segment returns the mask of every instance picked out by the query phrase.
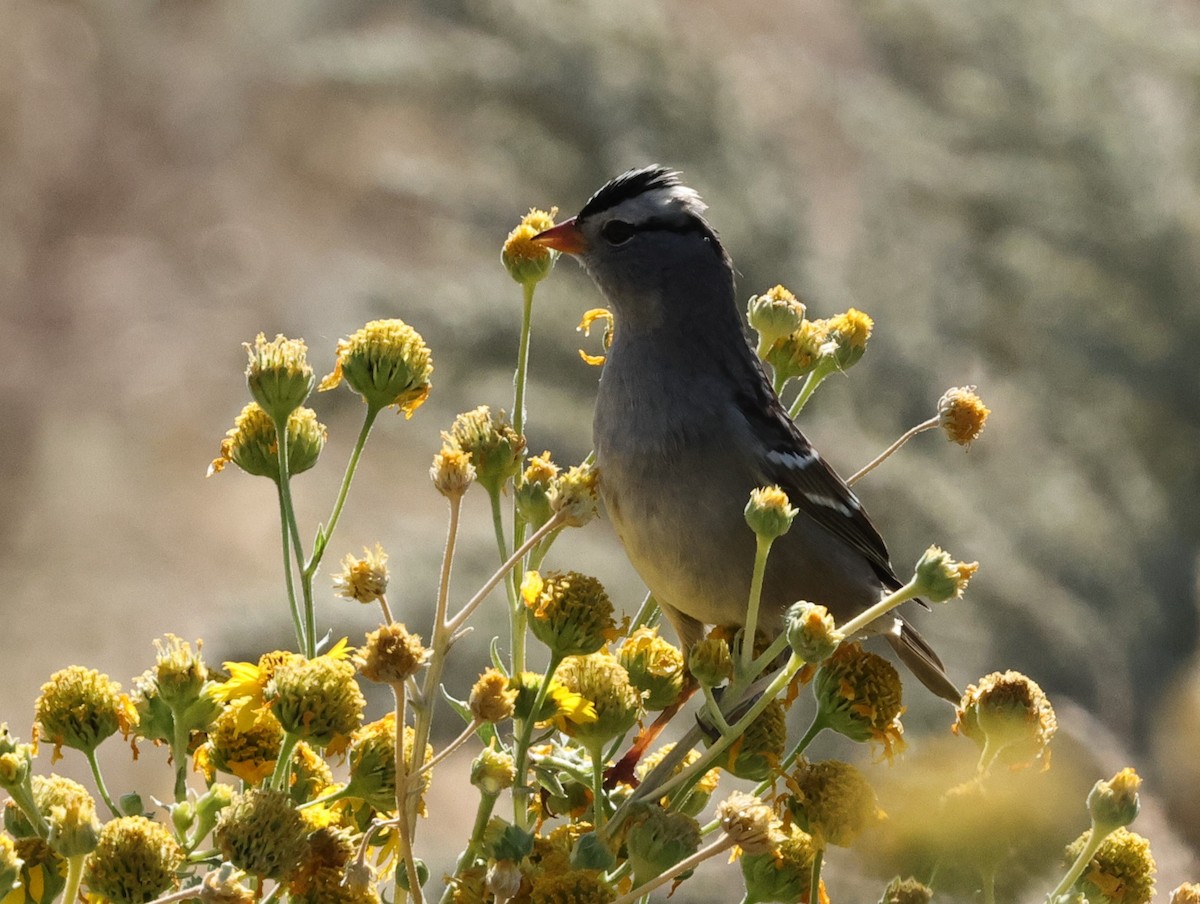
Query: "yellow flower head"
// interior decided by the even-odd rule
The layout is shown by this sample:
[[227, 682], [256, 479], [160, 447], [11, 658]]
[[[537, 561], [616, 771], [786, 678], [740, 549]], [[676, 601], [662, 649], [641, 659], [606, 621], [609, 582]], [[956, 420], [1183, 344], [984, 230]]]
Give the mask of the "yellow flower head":
[[773, 856], [784, 839], [779, 822], [770, 806], [751, 794], [735, 791], [717, 806], [716, 817], [722, 829], [747, 856], [758, 855]]
[[[207, 476], [220, 473], [230, 461], [250, 475], [267, 477], [278, 482], [279, 476], [278, 443], [275, 425], [265, 410], [255, 401], [245, 406], [222, 441], [219, 456], [210, 463]], [[310, 469], [315, 465], [327, 439], [327, 428], [316, 420], [316, 414], [312, 409], [301, 407], [293, 411], [288, 417], [288, 474], [294, 476]]]
[[277, 667], [264, 693], [264, 697], [286, 731], [322, 748], [343, 740], [360, 725], [365, 702], [356, 681], [354, 664], [342, 659], [335, 659], [326, 654], [310, 660], [303, 657], [292, 658]]
[[531, 287], [549, 275], [559, 253], [532, 241], [535, 236], [553, 226], [559, 208], [554, 207], [547, 211], [531, 208], [521, 221], [508, 235], [502, 249], [502, 261], [512, 278], [520, 284]]
[[285, 881], [299, 865], [305, 853], [309, 828], [303, 817], [293, 806], [289, 795], [279, 791], [252, 789], [235, 797], [229, 806], [222, 809], [213, 836], [214, 843], [228, 862], [254, 876]]
[[565, 688], [592, 703], [595, 708], [596, 720], [582, 724], [568, 721], [558, 726], [563, 732], [576, 739], [586, 747], [593, 748], [627, 732], [642, 714], [641, 695], [631, 684], [627, 672], [612, 655], [606, 652], [597, 652], [584, 656], [571, 656], [565, 659], [556, 674], [556, 678]]
[[154, 899], [177, 885], [176, 872], [183, 863], [185, 853], [167, 828], [142, 816], [127, 816], [112, 820], [103, 827], [97, 847], [87, 856], [83, 881], [90, 891], [120, 904], [132, 904]]
[[774, 540], [787, 533], [798, 510], [791, 506], [785, 492], [777, 485], [753, 489], [744, 511], [747, 523], [757, 536], [765, 540]]
[[495, 795], [514, 785], [516, 772], [514, 760], [510, 754], [490, 746], [481, 751], [472, 764], [470, 776], [471, 783], [486, 795]]
[[7, 723], [0, 723], [0, 788], [10, 792], [15, 788], [22, 786], [32, 775], [32, 760], [35, 754], [34, 745], [18, 743], [16, 738], [9, 731]]
[[816, 851], [813, 839], [795, 824], [785, 829], [783, 839], [774, 850], [766, 853], [746, 853], [741, 859], [740, 864], [747, 892], [746, 900], [758, 902], [781, 901], [808, 902]]
[[[1150, 904], [1154, 896], [1156, 865], [1147, 839], [1122, 827], [1117, 829], [1105, 838], [1078, 880], [1072, 890], [1081, 893], [1089, 904]], [[1090, 828], [1066, 848], [1066, 860], [1068, 864], [1076, 859], [1090, 839]]]
[[43, 733], [55, 746], [52, 762], [61, 758], [61, 747], [66, 746], [89, 753], [119, 729], [127, 731], [136, 721], [136, 714], [126, 696], [120, 693], [120, 685], [97, 671], [77, 666], [71, 666], [53, 674], [48, 682], [43, 685], [35, 706], [35, 716]]
[[25, 864], [24, 860], [19, 856], [15, 842], [6, 834], [0, 833], [0, 900], [4, 900], [12, 890], [20, 886], [22, 868]]
[[[242, 730], [253, 724], [257, 712], [265, 707], [264, 690], [279, 666], [295, 658], [302, 658], [298, 654], [287, 651], [275, 651], [261, 655], [257, 663], [224, 661], [223, 667], [231, 676], [212, 690], [214, 699], [231, 704], [233, 709], [238, 713], [237, 729]], [[326, 656], [334, 657], [346, 655], [346, 640], [342, 639]]]
[[189, 643], [172, 634], [167, 634], [164, 639], [154, 641], [156, 649], [155, 682], [159, 693], [164, 701], [174, 709], [184, 709], [197, 701], [208, 680], [208, 669], [200, 654], [202, 642], [197, 640], [195, 651]]
[[591, 355], [579, 348], [579, 355], [584, 362], [592, 366], [600, 366], [605, 362], [607, 352], [611, 347], [615, 331], [615, 319], [613, 314], [608, 308], [595, 308], [587, 311], [583, 316], [576, 330], [583, 333], [585, 337], [590, 337], [590, 331], [593, 323], [597, 320], [605, 320], [605, 327], [602, 339], [602, 347], [605, 354]]
[[393, 405], [409, 418], [429, 395], [431, 386], [429, 378], [433, 370], [431, 353], [420, 334], [401, 319], [373, 320], [353, 334], [337, 343], [337, 359], [334, 371], [322, 380], [318, 388], [323, 391], [335, 388], [344, 379], [353, 390], [363, 397], [369, 408], [379, 410]]
[[531, 672], [524, 672], [509, 679], [509, 687], [517, 692], [514, 704], [514, 715], [521, 719], [534, 719], [538, 724], [552, 719], [557, 729], [566, 731], [566, 725], [587, 725], [597, 721], [598, 715], [595, 704], [581, 694], [565, 686], [555, 678], [551, 678], [542, 708], [535, 713], [533, 709], [538, 689], [543, 679], [542, 675]]
[[848, 848], [863, 830], [878, 822], [881, 816], [873, 789], [859, 770], [847, 763], [834, 760], [811, 762], [801, 759], [797, 766], [783, 778], [789, 794], [780, 799], [786, 810], [804, 830], [811, 834], [818, 846], [832, 845]]
[[502, 410], [493, 414], [489, 406], [483, 405], [457, 416], [448, 431], [441, 433], [445, 444], [469, 454], [479, 482], [492, 494], [498, 492], [503, 485], [519, 473], [526, 443], [524, 437], [516, 433], [506, 413]]
[[776, 285], [763, 294], [752, 296], [747, 304], [747, 315], [750, 326], [759, 334], [759, 345], [760, 355], [778, 341], [800, 329], [805, 317], [805, 305], [797, 299], [793, 293], [781, 285]]
[[938, 415], [939, 425], [949, 440], [963, 446], [967, 446], [979, 436], [985, 425], [990, 412], [977, 394], [973, 385], [948, 389], [938, 402]]
[[702, 687], [717, 687], [733, 675], [732, 655], [727, 640], [715, 630], [703, 640], [692, 645], [688, 651], [688, 670]]
[[816, 663], [827, 659], [844, 639], [844, 636], [825, 607], [804, 601], [799, 601], [791, 606], [787, 613], [787, 635], [791, 649], [807, 663]]
[[1049, 743], [1057, 728], [1056, 717], [1051, 703], [1036, 682], [1019, 672], [991, 673], [968, 687], [960, 703], [954, 730], [975, 741], [985, 751], [985, 768], [993, 759], [1014, 767], [1027, 765], [1039, 759], [1045, 760]]
[[581, 527], [594, 518], [597, 512], [599, 472], [594, 465], [583, 464], [577, 466], [573, 466], [556, 478], [549, 492], [551, 510], [562, 515], [565, 524], [572, 527]]
[[483, 672], [473, 685], [468, 700], [468, 706], [474, 718], [482, 722], [494, 724], [506, 720], [512, 716], [518, 694], [518, 690], [510, 686], [510, 680], [495, 668], [489, 668]]
[[1101, 827], [1127, 826], [1137, 817], [1140, 807], [1138, 792], [1142, 781], [1133, 768], [1127, 767], [1120, 771], [1110, 780], [1097, 782], [1090, 793], [1087, 800], [1088, 808], [1093, 824]]
[[901, 682], [895, 667], [884, 658], [866, 651], [857, 643], [842, 643], [819, 670], [814, 682], [814, 691], [827, 726], [858, 742], [872, 740], [882, 744], [884, 755], [889, 757], [904, 747], [900, 717], [903, 712]]
[[[355, 731], [351, 737], [349, 751], [351, 779], [343, 793], [347, 796], [364, 800], [378, 811], [395, 811], [396, 778], [395, 757], [396, 724], [394, 713], [389, 713], [381, 719], [363, 726]], [[413, 762], [413, 748], [415, 741], [415, 729], [406, 725], [403, 731], [403, 757], [411, 774], [433, 758], [433, 748], [427, 744], [421, 764]], [[409, 792], [419, 794], [417, 810], [421, 815], [425, 815], [424, 795], [432, 778], [432, 771], [424, 771], [419, 778], [410, 778]]]
[[248, 343], [244, 345], [249, 359], [246, 375], [251, 395], [275, 423], [286, 423], [290, 414], [302, 405], [311, 393], [315, 378], [314, 373], [306, 359], [307, 348], [303, 340], [290, 340], [279, 334], [273, 341], [267, 341], [263, 333], [258, 333], [253, 346]]
[[239, 712], [229, 707], [218, 717], [209, 733], [206, 745], [202, 749], [204, 762], [221, 771], [235, 776], [251, 786], [257, 785], [274, 771], [283, 739], [283, 728], [269, 710], [258, 710], [250, 727], [238, 728]]
[[402, 682], [416, 673], [429, 657], [430, 651], [423, 647], [419, 635], [410, 634], [403, 624], [392, 623], [367, 634], [365, 643], [357, 655], [356, 661], [363, 676], [372, 681], [391, 684]]
[[549, 572], [544, 577], [534, 570], [527, 573], [521, 587], [522, 598], [530, 614], [530, 626], [535, 636], [560, 657], [593, 653], [618, 636], [613, 616], [613, 606], [601, 583], [595, 578], [576, 572]]
[[517, 507], [525, 521], [534, 529], [541, 527], [552, 515], [549, 494], [560, 469], [552, 460], [550, 451], [545, 451], [539, 456], [531, 456], [516, 489], [515, 498]]
[[632, 683], [644, 695], [644, 705], [647, 710], [658, 711], [666, 708], [677, 700], [682, 690], [685, 674], [684, 660], [681, 650], [659, 635], [657, 628], [643, 627], [638, 629], [621, 643], [617, 654], [618, 660], [628, 673]]
[[827, 336], [826, 347], [833, 346], [831, 354], [834, 362], [839, 370], [845, 370], [860, 360], [864, 353], [873, 328], [873, 321], [868, 315], [851, 307], [846, 313], [834, 316], [826, 321]]
[[449, 499], [460, 499], [477, 476], [475, 468], [471, 461], [471, 453], [451, 444], [445, 444], [434, 457], [430, 470], [430, 478], [438, 492]]
[[[94, 799], [82, 785], [70, 779], [54, 774], [47, 776], [34, 775], [30, 778], [34, 805], [49, 827], [47, 841], [56, 854], [67, 858], [91, 852], [96, 846], [101, 828], [96, 812]], [[23, 813], [10, 806], [5, 813], [5, 825], [14, 835], [25, 836], [39, 834], [38, 830], [28, 823]]]
[[931, 602], [939, 603], [961, 598], [971, 579], [979, 568], [979, 562], [966, 563], [954, 560], [943, 550], [936, 546], [929, 546], [915, 567], [914, 574], [919, 593]]
[[361, 559], [349, 553], [341, 560], [342, 571], [333, 578], [333, 588], [335, 593], [342, 598], [368, 604], [378, 600], [386, 595], [389, 578], [387, 563], [388, 556], [377, 542], [373, 551], [364, 547], [364, 555]]
[[827, 320], [804, 320], [797, 329], [777, 340], [767, 349], [764, 360], [771, 365], [778, 379], [789, 380], [805, 376], [815, 368], [822, 355], [822, 351], [828, 339]]
[[730, 746], [728, 756], [723, 765], [732, 774], [740, 778], [763, 781], [773, 774], [785, 752], [787, 737], [786, 712], [783, 701], [773, 700], [746, 728], [741, 737]]
[[[293, 801], [298, 804], [313, 800], [320, 796], [334, 784], [332, 770], [323, 757], [311, 746], [302, 741], [294, 747], [290, 775], [290, 793]], [[315, 807], [304, 812], [316, 812]]]

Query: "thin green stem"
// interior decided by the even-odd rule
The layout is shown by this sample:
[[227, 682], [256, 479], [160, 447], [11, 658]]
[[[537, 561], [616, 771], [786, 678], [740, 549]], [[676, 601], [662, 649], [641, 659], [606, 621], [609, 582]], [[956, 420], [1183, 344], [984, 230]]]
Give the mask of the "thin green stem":
[[790, 380], [790, 378], [782, 375], [779, 370], [775, 370], [773, 374], [772, 384], [776, 396], [782, 396], [787, 384]]
[[[415, 811], [411, 822], [409, 817], [408, 784], [410, 775], [414, 772], [419, 750], [424, 750], [424, 743], [419, 747], [414, 743], [412, 752], [413, 764], [407, 763], [404, 756], [404, 731], [406, 718], [405, 685], [401, 680], [391, 685], [395, 702], [395, 750], [394, 754], [395, 776], [395, 795], [401, 856], [408, 878], [409, 892], [415, 904], [423, 904], [423, 894], [412, 846], [412, 837], [415, 826]], [[428, 702], [428, 708], [432, 711], [432, 704]]]
[[721, 710], [713, 692], [712, 688], [702, 686], [701, 688], [705, 702], [705, 711], [712, 720], [720, 732], [724, 734], [731, 730], [729, 724]]
[[909, 582], [840, 627], [841, 631], [846, 637], [850, 637], [862, 630], [868, 625], [885, 615], [903, 603], [916, 597], [919, 593], [915, 578]]
[[276, 484], [280, 511], [281, 539], [286, 587], [294, 629], [296, 633], [298, 650], [307, 650], [307, 646], [305, 632], [295, 592], [293, 571], [291, 561], [291, 542], [289, 534], [289, 523], [288, 507], [281, 482]]
[[552, 651], [551, 656], [545, 673], [540, 683], [528, 718], [518, 721], [514, 764], [515, 783], [512, 792], [514, 811], [514, 822], [518, 827], [527, 828], [529, 818], [528, 805], [532, 789], [526, 784], [526, 774], [528, 770], [528, 753], [534, 725], [547, 697], [549, 688], [555, 673], [563, 658]]
[[285, 732], [280, 748], [278, 758], [269, 783], [269, 787], [277, 791], [287, 791], [287, 782], [290, 771], [292, 754], [300, 738], [290, 732]]
[[172, 711], [173, 726], [170, 747], [175, 766], [175, 774], [174, 797], [176, 803], [181, 803], [185, 800], [187, 795], [186, 776], [189, 732], [183, 724], [179, 713]]
[[[291, 493], [290, 481], [287, 422], [281, 424], [275, 421], [279, 478], [278, 483], [281, 510], [297, 563], [304, 563], [304, 554]], [[301, 566], [301, 588], [304, 601], [304, 625], [301, 650], [309, 658], [315, 657], [315, 629], [311, 588], [306, 567]], [[291, 604], [296, 607], [290, 558], [285, 547], [285, 564]]]
[[829, 365], [818, 362], [817, 366], [808, 374], [797, 396], [788, 409], [789, 416], [794, 420], [802, 410], [818, 387], [829, 374], [833, 372], [833, 368]]
[[1048, 900], [1053, 904], [1062, 896], [1066, 894], [1082, 874], [1103, 842], [1118, 826], [1112, 825], [1101, 825], [1093, 821], [1089, 838], [1087, 842], [1064, 877], [1050, 895]]
[[[812, 742], [827, 726], [823, 712], [819, 711], [802, 738], [791, 750], [780, 764], [780, 772], [786, 771], [804, 752]], [[762, 794], [771, 783], [764, 782], [755, 789], [755, 794]]]
[[711, 844], [675, 865], [662, 874], [625, 894], [616, 898], [611, 904], [631, 904], [680, 875], [694, 869], [702, 862], [732, 847], [735, 842], [726, 834]]
[[607, 818], [605, 807], [604, 781], [605, 761], [603, 754], [603, 745], [599, 743], [586, 745], [591, 759], [592, 775], [593, 809], [593, 829], [599, 831], [603, 829]]
[[876, 468], [897, 451], [911, 439], [920, 433], [937, 427], [939, 423], [939, 417], [934, 417], [915, 426], [906, 432], [866, 465], [846, 480], [848, 485], [853, 485]]
[[414, 776], [419, 776], [423, 773], [431, 770], [469, 740], [483, 723], [476, 719], [467, 726], [464, 731], [429, 760], [415, 770]]
[[67, 858], [68, 870], [62, 898], [63, 904], [73, 904], [79, 899], [79, 891], [82, 877], [86, 854], [77, 854]]
[[743, 681], [747, 681], [754, 658], [754, 646], [766, 564], [773, 538], [756, 535], [756, 551], [749, 597], [737, 671], [738, 677]]
[[376, 419], [382, 409], [368, 403], [363, 423], [347, 464], [340, 489], [331, 513], [320, 532], [311, 556], [304, 568], [304, 573], [311, 579], [318, 567], [339, 520], [364, 447]]
[[[478, 848], [491, 818], [492, 811], [499, 796], [498, 794], [481, 794], [481, 798], [479, 803], [473, 828], [467, 844], [457, 861], [451, 878], [457, 877], [474, 862]], [[441, 904], [449, 904], [454, 894], [454, 884], [447, 882], [446, 889], [441, 899]]]
[[820, 891], [820, 876], [823, 857], [823, 848], [817, 847], [815, 851], [812, 867], [808, 901], [812, 904], [817, 904], [820, 900], [819, 889]]
[[120, 817], [121, 814], [110, 795], [103, 779], [94, 748], [93, 749], [84, 751], [86, 757], [99, 793], [101, 797], [112, 813], [114, 817]]
[[529, 344], [530, 346], [532, 307], [536, 283], [527, 283], [522, 285], [523, 291], [522, 324], [519, 342], [517, 366], [514, 378], [515, 389], [513, 419], [514, 430], [519, 435], [523, 435], [526, 416], [525, 411], [525, 391], [527, 379]]

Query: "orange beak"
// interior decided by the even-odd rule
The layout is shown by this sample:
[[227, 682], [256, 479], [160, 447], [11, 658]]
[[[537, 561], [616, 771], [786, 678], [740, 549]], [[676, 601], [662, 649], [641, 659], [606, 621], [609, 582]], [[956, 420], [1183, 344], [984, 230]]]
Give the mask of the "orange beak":
[[571, 218], [534, 236], [531, 241], [539, 245], [568, 254], [579, 254], [587, 249], [587, 244], [582, 233], [577, 227], [575, 218]]

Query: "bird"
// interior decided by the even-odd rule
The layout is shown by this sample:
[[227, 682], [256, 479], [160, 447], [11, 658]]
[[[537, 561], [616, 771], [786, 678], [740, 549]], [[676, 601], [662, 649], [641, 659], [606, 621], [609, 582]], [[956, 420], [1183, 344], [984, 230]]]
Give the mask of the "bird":
[[[758, 627], [777, 637], [789, 606], [800, 599], [824, 605], [839, 624], [870, 607], [902, 584], [891, 566], [886, 545], [855, 494], [789, 417], [750, 341], [736, 301], [733, 262], [704, 214], [707, 206], [676, 170], [655, 165], [628, 170], [596, 191], [575, 216], [537, 234], [534, 243], [574, 257], [593, 280], [615, 317], [597, 394], [592, 427], [600, 497], [627, 556], [686, 649], [704, 637], [706, 625], [745, 625], [756, 543], [743, 515], [751, 490], [777, 484], [798, 512], [789, 531], [774, 542], [765, 567]], [[909, 623], [899, 616], [879, 628], [908, 669], [934, 694], [958, 704], [961, 696], [934, 650]]]

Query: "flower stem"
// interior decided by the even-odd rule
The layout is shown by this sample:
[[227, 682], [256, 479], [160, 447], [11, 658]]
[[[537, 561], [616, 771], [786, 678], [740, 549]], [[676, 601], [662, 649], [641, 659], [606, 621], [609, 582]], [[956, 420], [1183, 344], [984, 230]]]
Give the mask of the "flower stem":
[[703, 686], [701, 688], [705, 701], [705, 710], [708, 715], [722, 734], [728, 733], [731, 729], [724, 715], [721, 711], [718, 703], [711, 688]]
[[797, 396], [788, 409], [788, 414], [793, 420], [797, 417], [821, 383], [832, 371], [832, 366], [819, 363], [807, 376]]
[[593, 813], [593, 830], [598, 831], [603, 829], [607, 817], [605, 811], [604, 777], [605, 763], [602, 743], [596, 743], [587, 746], [591, 761], [592, 773]]
[[1103, 842], [1118, 826], [1112, 825], [1101, 825], [1093, 821], [1089, 838], [1065, 876], [1049, 896], [1048, 901], [1055, 904], [1061, 896], [1066, 894], [1082, 874]]
[[527, 283], [522, 285], [523, 291], [522, 324], [519, 342], [517, 366], [514, 378], [514, 397], [513, 428], [518, 435], [523, 435], [525, 419], [525, 391], [527, 379], [529, 344], [530, 346], [532, 306], [536, 283]]
[[289, 524], [288, 505], [289, 501], [285, 496], [282, 481], [277, 486], [280, 513], [281, 537], [286, 587], [293, 624], [297, 639], [297, 650], [307, 650], [305, 632], [296, 598], [293, 571], [291, 561], [291, 541], [289, 535]]
[[414, 778], [432, 769], [471, 738], [482, 724], [480, 720], [475, 719], [466, 727], [464, 731], [428, 761], [413, 772]]
[[62, 900], [66, 904], [73, 904], [79, 899], [79, 891], [82, 877], [86, 854], [77, 854], [67, 858], [67, 873]]
[[773, 538], [756, 535], [757, 545], [749, 597], [737, 671], [739, 679], [747, 682], [754, 658], [754, 646], [766, 564]]
[[[304, 562], [304, 554], [291, 493], [290, 482], [287, 423], [275, 423], [279, 477], [278, 482], [281, 510], [298, 564]], [[311, 658], [315, 656], [315, 630], [311, 586], [306, 567], [301, 567], [301, 588], [304, 601], [304, 629], [302, 633], [301, 648], [305, 656]], [[291, 604], [296, 607], [290, 558], [285, 548], [285, 566]]]
[[920, 433], [937, 427], [939, 423], [939, 418], [934, 417], [915, 426], [906, 432], [866, 465], [846, 480], [848, 485], [853, 485], [876, 468], [897, 451], [911, 439]]
[[[467, 844], [457, 861], [451, 878], [459, 876], [463, 870], [472, 865], [475, 859], [478, 847], [482, 841], [483, 835], [489, 823], [493, 809], [498, 798], [499, 794], [482, 794], [477, 810], [474, 826]], [[451, 882], [447, 882], [446, 889], [441, 899], [441, 904], [448, 904], [454, 895], [454, 886]]]
[[680, 875], [693, 869], [704, 861], [732, 847], [735, 843], [728, 835], [724, 835], [711, 844], [675, 865], [660, 875], [614, 900], [611, 904], [631, 904]]
[[839, 628], [846, 637], [850, 637], [905, 602], [914, 598], [918, 595], [915, 579], [885, 597], [879, 602], [845, 623]]
[[286, 783], [290, 768], [291, 757], [295, 747], [299, 740], [298, 736], [285, 731], [275, 768], [270, 779], [269, 787], [278, 791], [286, 790]]
[[820, 900], [820, 876], [823, 857], [823, 848], [818, 847], [815, 851], [811, 874], [810, 890], [808, 900], [809, 904], [817, 904]]
[[94, 748], [89, 750], [84, 751], [90, 767], [96, 786], [101, 797], [112, 813], [114, 817], [120, 817], [121, 814], [112, 799], [104, 782]]
[[305, 565], [304, 572], [310, 579], [315, 574], [326, 548], [339, 520], [364, 447], [376, 419], [382, 409], [372, 404], [368, 404], [363, 424], [347, 464], [340, 489], [331, 513], [320, 532], [311, 557]]
[[[408, 817], [408, 782], [410, 775], [409, 764], [405, 762], [403, 741], [406, 717], [405, 694], [405, 684], [401, 681], [391, 684], [395, 702], [395, 796], [401, 857], [408, 876], [409, 891], [415, 904], [422, 904], [423, 897], [412, 847], [412, 832], [414, 827]], [[420, 748], [414, 743], [412, 753], [414, 770]], [[432, 704], [427, 700], [428, 709], [432, 710]]]
[[515, 783], [513, 788], [514, 822], [518, 827], [527, 828], [528, 822], [528, 802], [531, 795], [531, 790], [526, 783], [528, 753], [534, 724], [548, 694], [549, 687], [562, 658], [552, 651], [546, 671], [536, 693], [529, 717], [519, 722], [514, 765]]

